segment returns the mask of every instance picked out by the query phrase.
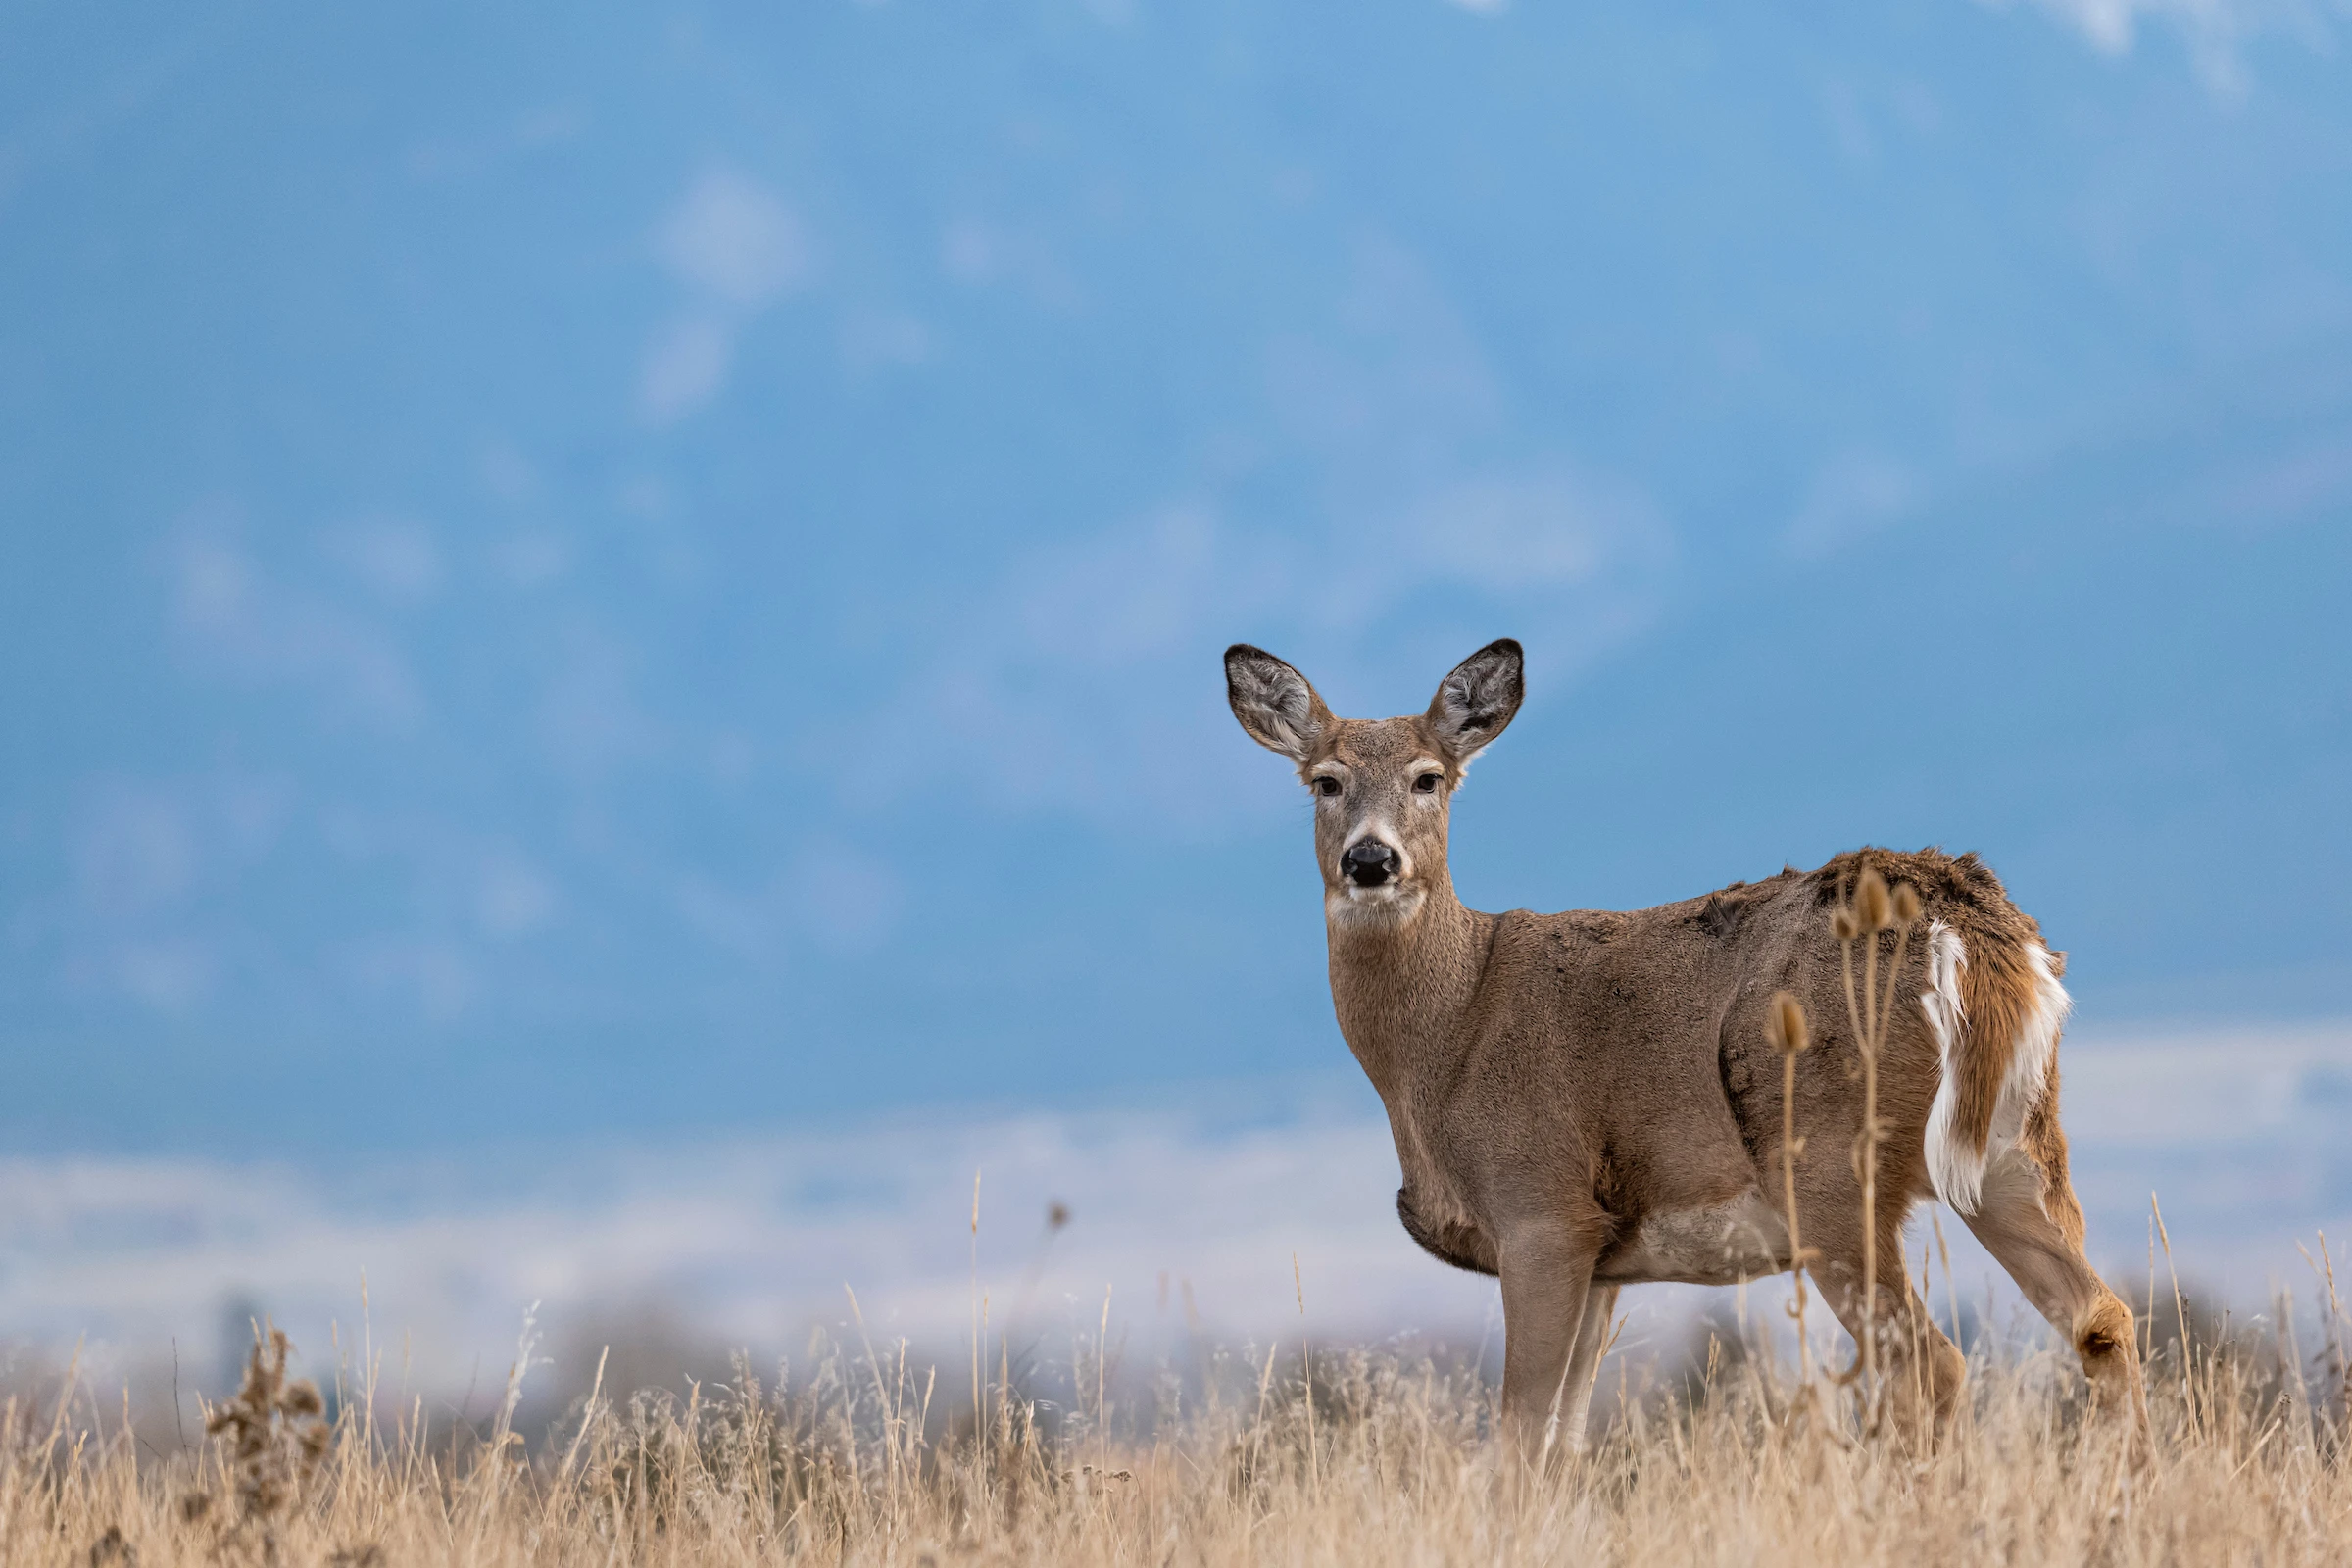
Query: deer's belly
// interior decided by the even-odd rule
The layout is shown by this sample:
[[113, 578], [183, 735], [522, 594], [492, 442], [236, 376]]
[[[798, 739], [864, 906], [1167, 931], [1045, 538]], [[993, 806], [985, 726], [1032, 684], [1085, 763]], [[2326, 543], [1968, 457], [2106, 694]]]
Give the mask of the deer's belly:
[[1594, 1278], [1609, 1284], [1674, 1282], [1712, 1285], [1732, 1284], [1780, 1272], [1789, 1267], [1788, 1233], [1784, 1217], [1753, 1188], [1736, 1200], [1703, 1207], [1650, 1213], [1599, 1258]]

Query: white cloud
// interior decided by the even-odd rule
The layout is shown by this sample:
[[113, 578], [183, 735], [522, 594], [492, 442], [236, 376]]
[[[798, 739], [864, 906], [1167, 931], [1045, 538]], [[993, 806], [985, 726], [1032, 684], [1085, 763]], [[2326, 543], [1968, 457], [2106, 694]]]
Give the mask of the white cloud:
[[[2144, 24], [2166, 25], [2181, 37], [2204, 83], [2218, 94], [2232, 95], [2244, 91], [2248, 81], [2242, 47], [2250, 38], [2269, 33], [2285, 33], [2332, 50], [2334, 39], [2322, 8], [2301, 0], [2031, 0], [2034, 5], [2063, 21], [2101, 53], [2118, 56], [2132, 52]], [[2014, 0], [1982, 0], [2003, 9]]]
[[1455, 580], [1499, 597], [1591, 584], [1615, 570], [1660, 565], [1671, 550], [1665, 520], [1644, 493], [1627, 483], [1607, 481], [1556, 466], [1528, 474], [1479, 475], [1439, 491], [1403, 514], [1387, 529], [1388, 558], [1363, 567], [1366, 598], [1393, 598], [1421, 580]]
[[116, 781], [103, 786], [74, 837], [74, 881], [76, 905], [98, 918], [117, 919], [147, 914], [183, 900], [195, 882], [197, 856], [195, 837], [184, 803], [172, 792]]
[[1911, 467], [1881, 453], [1854, 451], [1838, 455], [1820, 466], [1784, 537], [1784, 545], [1799, 556], [1822, 556], [1894, 523], [1921, 503], [1924, 489]]
[[469, 955], [451, 942], [432, 937], [401, 934], [375, 937], [343, 946], [337, 968], [361, 994], [378, 1003], [388, 1003], [435, 1024], [452, 1023], [467, 1012], [481, 988], [475, 962]]
[[421, 602], [437, 592], [443, 581], [443, 559], [431, 528], [411, 519], [376, 517], [349, 524], [328, 533], [329, 550], [384, 600], [400, 603]]
[[730, 305], [746, 308], [761, 306], [808, 281], [813, 273], [813, 258], [800, 219], [773, 192], [747, 176], [724, 170], [706, 172], [692, 186], [662, 226], [658, 251], [676, 275], [693, 287]]
[[213, 989], [219, 965], [211, 947], [197, 939], [185, 936], [124, 942], [112, 953], [111, 977], [120, 989], [154, 1011], [167, 1014], [182, 1014], [204, 999]]
[[657, 231], [656, 251], [692, 298], [692, 304], [658, 331], [647, 352], [637, 393], [641, 413], [655, 424], [671, 422], [708, 404], [723, 390], [734, 359], [735, 343], [747, 322], [781, 297], [809, 285], [815, 274], [814, 254], [802, 220], [781, 198], [752, 178], [729, 170], [708, 171], [694, 182]]
[[554, 884], [536, 865], [512, 848], [504, 848], [482, 857], [475, 902], [475, 922], [486, 935], [501, 939], [524, 936], [544, 925], [557, 908], [558, 897]]
[[514, 536], [493, 547], [492, 559], [504, 576], [515, 586], [526, 589], [539, 587], [566, 574], [572, 564], [572, 548], [569, 540], [562, 534], [535, 530]]
[[1252, 438], [1209, 443], [1217, 481], [1247, 477], [1274, 440], [1316, 480], [1316, 516], [1279, 529], [1243, 524], [1211, 493], [1157, 504], [1101, 531], [1028, 553], [965, 599], [958, 614], [915, 633], [933, 650], [855, 753], [844, 787], [858, 799], [889, 787], [953, 787], [1015, 808], [1064, 809], [1128, 822], [1149, 811], [1160, 831], [1208, 835], [1269, 800], [1244, 782], [1265, 771], [1225, 712], [1217, 656], [1234, 639], [1262, 641], [1300, 663], [1344, 711], [1358, 697], [1384, 713], [1421, 705], [1451, 662], [1505, 631], [1524, 637], [1546, 689], [1639, 629], [1655, 612], [1676, 556], [1669, 522], [1640, 487], [1551, 454], [1512, 462], [1488, 455], [1508, 441], [1508, 402], [1476, 338], [1434, 273], [1403, 246], [1367, 239], [1335, 284], [1329, 313], [1267, 346], [1264, 418], [1249, 410]]
[[2231, 471], [2209, 490], [2199, 513], [2248, 528], [2309, 520], [2352, 502], [2352, 437], [2325, 436], [2278, 454], [2268, 454]]
[[[981, 1172], [981, 1266], [1000, 1328], [1010, 1313], [1032, 1325], [1059, 1321], [1071, 1297], [1098, 1308], [1107, 1282], [1122, 1324], [1175, 1326], [1179, 1306], [1154, 1304], [1161, 1271], [1190, 1286], [1202, 1312], [1222, 1332], [1291, 1331], [1298, 1321], [1290, 1259], [1298, 1254], [1315, 1330], [1479, 1325], [1493, 1286], [1427, 1261], [1395, 1224], [1396, 1166], [1385, 1124], [1357, 1115], [1287, 1114], [1279, 1126], [1223, 1134], [1219, 1107], [1204, 1102], [1189, 1108], [1065, 1116], [893, 1121], [664, 1148], [584, 1149], [556, 1175], [502, 1168], [452, 1181], [449, 1164], [379, 1170], [343, 1184], [265, 1165], [129, 1160], [0, 1161], [0, 1251], [24, 1264], [0, 1274], [0, 1318], [18, 1335], [67, 1345], [85, 1332], [120, 1354], [207, 1345], [223, 1299], [250, 1298], [323, 1356], [331, 1318], [352, 1335], [364, 1269], [379, 1345], [415, 1333], [417, 1384], [435, 1392], [462, 1386], [475, 1350], [505, 1343], [533, 1299], [551, 1324], [652, 1298], [739, 1343], [769, 1345], [844, 1314], [843, 1282], [855, 1286], [876, 1335], [954, 1343], [968, 1315], [972, 1175]], [[1074, 1219], [1038, 1264], [1048, 1202], [1068, 1202]]]
[[211, 995], [220, 975], [230, 935], [206, 910], [242, 869], [266, 858], [276, 847], [293, 804], [293, 790], [281, 780], [232, 772], [162, 778], [101, 777], [79, 781], [80, 808], [66, 832], [67, 881], [61, 893], [34, 896], [19, 908], [20, 930], [56, 943], [60, 977], [70, 992], [125, 998], [159, 1013], [183, 1014]]
[[[970, 1306], [969, 1217], [974, 1170], [981, 1172], [980, 1272], [996, 1325], [1093, 1322], [1108, 1285], [1117, 1331], [1146, 1347], [1182, 1331], [1181, 1287], [1190, 1286], [1214, 1342], [1300, 1331], [1291, 1257], [1303, 1273], [1307, 1330], [1321, 1340], [1421, 1329], [1478, 1334], [1494, 1309], [1494, 1283], [1440, 1266], [1412, 1247], [1394, 1218], [1396, 1170], [1389, 1130], [1359, 1081], [1341, 1075], [1314, 1085], [1252, 1083], [1156, 1094], [1148, 1107], [992, 1117], [906, 1117], [674, 1144], [533, 1151], [526, 1162], [486, 1152], [330, 1176], [256, 1162], [84, 1157], [0, 1160], [0, 1325], [64, 1354], [85, 1333], [102, 1366], [167, 1356], [175, 1338], [192, 1365], [210, 1365], [222, 1301], [246, 1299], [286, 1325], [318, 1365], [330, 1355], [330, 1320], [354, 1341], [365, 1270], [378, 1347], [413, 1341], [416, 1389], [455, 1395], [477, 1355], [492, 1365], [534, 1299], [553, 1329], [650, 1299], [731, 1344], [799, 1349], [809, 1325], [845, 1318], [843, 1282], [855, 1286], [879, 1345], [905, 1336], [935, 1348], [963, 1342]], [[2069, 1044], [2067, 1116], [2095, 1262], [2138, 1262], [2151, 1186], [2158, 1188], [2185, 1276], [2260, 1305], [2266, 1277], [2301, 1268], [2295, 1242], [2352, 1223], [2336, 1169], [2341, 1098], [2352, 1084], [2352, 1032], [2337, 1028]], [[1946, 1215], [1963, 1293], [1979, 1301], [1998, 1275]], [[1631, 1292], [1624, 1305], [1658, 1321], [1705, 1297], [1655, 1285]], [[1055, 1199], [1074, 1212], [1049, 1246], [1042, 1216]]]
[[677, 915], [704, 939], [758, 964], [779, 963], [794, 948], [807, 947], [835, 957], [858, 956], [877, 950], [897, 926], [906, 899], [904, 881], [892, 866], [859, 848], [827, 834], [804, 842], [786, 870], [753, 889], [734, 888], [697, 871], [678, 876], [671, 891]]
[[800, 925], [818, 949], [844, 957], [873, 951], [896, 925], [904, 906], [904, 882], [889, 865], [844, 842], [821, 837], [803, 849], [790, 877]]
[[[854, 793], [920, 779], [976, 786], [1000, 805], [1069, 809], [1130, 821], [1147, 809], [1164, 831], [1210, 833], [1252, 794], [1234, 785], [1263, 760], [1234, 744], [1217, 659], [1233, 639], [1269, 638], [1319, 681], [1378, 675], [1389, 701], [1401, 689], [1417, 707], [1453, 660], [1506, 629], [1533, 640], [1531, 659], [1544, 678], [1560, 679], [1647, 621], [1673, 549], [1665, 522], [1640, 492], [1552, 465], [1529, 474], [1487, 474], [1406, 499], [1309, 540], [1234, 526], [1202, 504], [1169, 504], [1115, 529], [1023, 558], [973, 602], [979, 609], [946, 634], [942, 651], [898, 697], [849, 774]], [[1327, 684], [1327, 695], [1344, 706], [1349, 694]]]
[[[188, 663], [204, 672], [261, 684], [282, 684], [308, 688], [318, 695], [330, 717], [398, 732], [414, 730], [426, 716], [425, 697], [404, 650], [383, 626], [334, 600], [296, 586], [264, 569], [232, 524], [218, 518], [197, 518], [183, 525], [166, 546], [173, 626]], [[412, 556], [407, 569], [416, 571], [418, 560]]]
[[561, 658], [540, 692], [531, 724], [545, 757], [563, 771], [576, 777], [602, 774], [624, 762], [658, 753], [668, 728], [638, 700], [635, 648], [592, 624], [574, 624], [562, 639]]
[[967, 215], [951, 220], [942, 229], [940, 256], [942, 270], [950, 279], [968, 286], [981, 287], [1006, 284], [1018, 286], [1037, 304], [1064, 311], [1079, 305], [1085, 295], [1078, 278], [1043, 229]]
[[639, 389], [640, 408], [648, 419], [660, 425], [672, 422], [709, 403], [723, 388], [732, 361], [736, 324], [714, 313], [683, 316], [664, 325], [649, 348]]
[[905, 312], [891, 311], [854, 311], [843, 323], [840, 339], [843, 361], [854, 376], [868, 376], [887, 368], [916, 366], [928, 362], [933, 352], [932, 334], [920, 319]]
[[2120, 54], [2132, 49], [2141, 17], [2174, 20], [2192, 31], [2230, 33], [2235, 30], [2235, 18], [2240, 8], [2228, 0], [2034, 0], [2037, 5], [2074, 26], [2094, 47], [2105, 53]]

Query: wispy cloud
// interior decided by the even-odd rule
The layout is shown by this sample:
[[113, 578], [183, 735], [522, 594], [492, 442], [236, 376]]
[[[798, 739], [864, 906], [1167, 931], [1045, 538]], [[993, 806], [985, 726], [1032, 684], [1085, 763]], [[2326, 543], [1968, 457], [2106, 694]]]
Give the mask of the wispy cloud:
[[[1670, 521], [1640, 485], [1512, 438], [1509, 400], [1474, 334], [1434, 274], [1409, 250], [1377, 238], [1361, 244], [1336, 284], [1329, 318], [1284, 333], [1265, 347], [1266, 440], [1239, 436], [1219, 449], [1196, 495], [1170, 499], [1098, 531], [1023, 553], [951, 616], [912, 631], [931, 651], [870, 727], [848, 771], [848, 793], [863, 802], [921, 783], [949, 782], [993, 805], [1130, 820], [1143, 809], [1166, 832], [1212, 834], [1259, 795], [1237, 784], [1263, 762], [1231, 733], [1216, 658], [1230, 640], [1259, 640], [1302, 663], [1336, 704], [1418, 707], [1452, 661], [1505, 631], [1530, 641], [1538, 682], [1556, 684], [1640, 630], [1657, 612], [1677, 558]], [[1305, 476], [1314, 502], [1306, 514], [1269, 524], [1225, 493], [1266, 467]]]
[[[2036, 8], [2059, 18], [2101, 53], [2120, 56], [2132, 52], [2146, 25], [2169, 27], [2180, 37], [2207, 87], [2224, 96], [2241, 93], [2250, 85], [2243, 45], [2260, 35], [2280, 34], [2331, 48], [2335, 33], [2326, 6], [2299, 0], [2029, 0]], [[2014, 0], [1983, 0], [2004, 8]]]
[[[396, 732], [410, 732], [422, 724], [428, 709], [423, 688], [401, 642], [382, 620], [359, 612], [343, 601], [312, 591], [271, 571], [251, 548], [232, 509], [215, 509], [189, 517], [170, 536], [164, 551], [174, 633], [186, 664], [199, 672], [244, 682], [306, 688], [317, 695], [330, 719]], [[352, 533], [354, 563], [382, 586], [417, 592], [437, 579], [437, 555], [418, 525], [408, 524], [404, 533]]]
[[733, 363], [736, 340], [749, 320], [779, 299], [809, 284], [816, 270], [813, 247], [800, 216], [769, 188], [743, 173], [723, 169], [707, 172], [692, 184], [662, 223], [656, 238], [656, 252], [689, 296], [682, 310], [659, 329], [647, 350], [639, 386], [640, 411], [655, 423], [669, 423], [704, 406], [723, 390]]
[[13, 912], [16, 938], [56, 955], [56, 976], [70, 995], [130, 1001], [153, 1012], [177, 1016], [205, 1004], [236, 957], [233, 932], [204, 912], [245, 870], [270, 855], [282, 837], [297, 799], [293, 786], [284, 779], [233, 770], [166, 778], [103, 775], [82, 781], [78, 809], [65, 828], [66, 879], [63, 890], [31, 896]]
[[858, 956], [875, 951], [898, 925], [906, 900], [904, 879], [889, 862], [835, 836], [820, 833], [804, 842], [783, 870], [747, 889], [701, 870], [683, 870], [672, 879], [672, 902], [679, 918], [703, 939], [759, 966], [774, 966], [797, 950], [808, 949], [835, 957]]
[[758, 307], [808, 282], [813, 270], [813, 257], [800, 219], [771, 190], [741, 172], [717, 169], [699, 177], [662, 225], [657, 246], [661, 257], [678, 277], [717, 300], [742, 308]]
[[1662, 521], [1637, 492], [1553, 469], [1469, 479], [1309, 541], [1234, 525], [1205, 504], [1172, 504], [1092, 538], [1035, 553], [1009, 569], [900, 693], [849, 768], [850, 788], [862, 797], [947, 775], [999, 806], [1062, 808], [1125, 820], [1144, 808], [1164, 827], [1198, 835], [1232, 817], [1236, 770], [1263, 760], [1231, 746], [1217, 657], [1229, 640], [1266, 639], [1334, 685], [1334, 702], [1344, 702], [1380, 676], [1375, 702], [1421, 704], [1435, 684], [1452, 660], [1506, 629], [1535, 641], [1539, 678], [1561, 678], [1639, 629], [1656, 607], [1656, 578], [1670, 552]]
[[1895, 523], [1921, 504], [1925, 487], [1912, 467], [1883, 453], [1849, 450], [1831, 459], [1820, 466], [1783, 539], [1787, 549], [1799, 556], [1821, 556]]

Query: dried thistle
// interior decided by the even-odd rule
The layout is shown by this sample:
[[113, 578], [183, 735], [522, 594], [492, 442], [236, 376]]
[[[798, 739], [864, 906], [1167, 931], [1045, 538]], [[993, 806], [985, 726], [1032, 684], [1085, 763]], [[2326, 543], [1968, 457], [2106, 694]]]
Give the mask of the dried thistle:
[[1785, 1054], [1803, 1052], [1810, 1047], [1808, 1023], [1802, 1005], [1791, 992], [1784, 990], [1775, 993], [1768, 1003], [1766, 1025], [1767, 1039], [1774, 1049]]
[[[1863, 1383], [1869, 1422], [1877, 1424], [1883, 1392], [1877, 1374], [1877, 1173], [1886, 1129], [1878, 1115], [1878, 1068], [1887, 1039], [1910, 933], [1923, 908], [1918, 891], [1907, 882], [1891, 890], [1876, 868], [1866, 865], [1858, 872], [1852, 901], [1834, 909], [1831, 929], [1840, 945], [1840, 965], [1849, 1022], [1854, 1034], [1863, 1083], [1863, 1113], [1850, 1157], [1861, 1192], [1863, 1230], [1863, 1323], [1853, 1366], [1834, 1377], [1839, 1384]], [[1897, 933], [1883, 1006], [1878, 994], [1879, 933], [1891, 929]], [[1853, 959], [1857, 942], [1863, 949], [1862, 983], [1857, 995]]]
[[111, 1526], [92, 1544], [87, 1554], [90, 1568], [136, 1568], [138, 1557], [136, 1550], [125, 1539], [119, 1524]]
[[1785, 1212], [1793, 1276], [1793, 1295], [1788, 1308], [1797, 1327], [1800, 1385], [1809, 1392], [1813, 1389], [1805, 1318], [1806, 1296], [1804, 1272], [1809, 1258], [1802, 1244], [1797, 1198], [1795, 1164], [1803, 1150], [1803, 1141], [1795, 1131], [1796, 1056], [1810, 1046], [1808, 1022], [1801, 1004], [1792, 993], [1782, 989], [1768, 1000], [1765, 1030], [1769, 1044], [1781, 1053], [1784, 1066], [1782, 1087], [1783, 1112], [1782, 1157]]
[[1876, 869], [1867, 866], [1861, 871], [1856, 887], [1853, 906], [1861, 934], [1872, 934], [1888, 928], [1891, 924], [1891, 902], [1886, 882]]
[[[230, 1452], [229, 1467], [238, 1507], [233, 1531], [254, 1533], [266, 1563], [277, 1560], [277, 1528], [290, 1515], [328, 1448], [332, 1433], [323, 1419], [323, 1400], [314, 1382], [285, 1377], [290, 1345], [285, 1333], [272, 1327], [257, 1334], [242, 1386], [205, 1423], [208, 1435], [227, 1437]], [[206, 1506], [183, 1498], [183, 1511], [193, 1521]]]

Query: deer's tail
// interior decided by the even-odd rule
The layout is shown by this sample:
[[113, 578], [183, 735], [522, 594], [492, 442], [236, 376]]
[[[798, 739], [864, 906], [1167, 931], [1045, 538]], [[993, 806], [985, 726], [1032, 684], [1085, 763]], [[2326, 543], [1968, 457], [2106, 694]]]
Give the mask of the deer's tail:
[[1965, 933], [1938, 917], [1929, 926], [1927, 982], [1920, 1003], [1939, 1051], [1942, 1075], [1930, 1113], [1925, 1152], [1930, 1180], [1941, 1200], [1963, 1216], [1976, 1213], [1987, 1165], [2018, 1141], [2027, 1118], [2049, 1092], [2059, 1037], [2072, 1003], [2060, 980], [2064, 964], [2038, 938], [1978, 928]]

